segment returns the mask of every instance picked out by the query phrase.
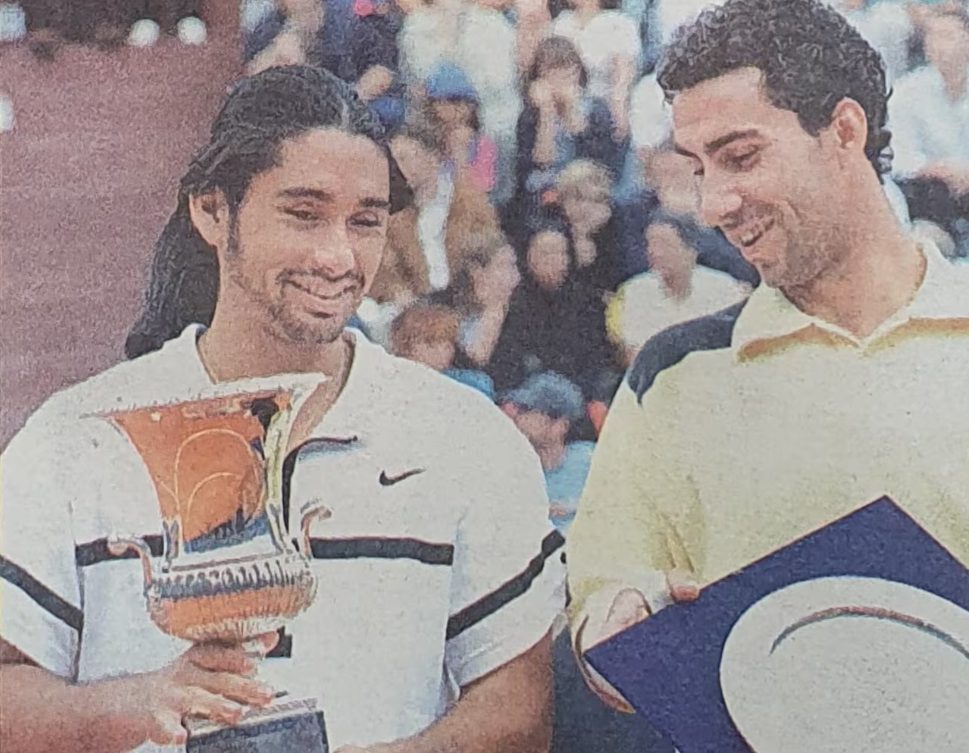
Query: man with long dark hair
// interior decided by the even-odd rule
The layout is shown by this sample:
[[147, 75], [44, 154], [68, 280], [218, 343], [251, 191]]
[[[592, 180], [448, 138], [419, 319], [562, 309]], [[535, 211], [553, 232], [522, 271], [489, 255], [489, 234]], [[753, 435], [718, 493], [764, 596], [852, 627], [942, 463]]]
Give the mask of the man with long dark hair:
[[550, 740], [550, 628], [562, 605], [561, 537], [549, 526], [542, 471], [526, 441], [489, 400], [424, 367], [393, 357], [345, 326], [373, 280], [385, 244], [388, 219], [408, 198], [379, 125], [348, 85], [313, 67], [272, 68], [237, 84], [212, 126], [211, 137], [183, 178], [176, 211], [158, 242], [145, 313], [127, 346], [132, 359], [51, 398], [34, 414], [3, 455], [0, 579], [0, 747], [5, 751], [138, 751], [185, 743], [187, 714], [232, 723], [248, 708], [266, 703], [273, 693], [248, 677], [253, 664], [240, 647], [186, 646], [155, 628], [145, 610], [140, 563], [111, 554], [105, 540], [116, 531], [156, 536], [162, 525], [153, 485], [137, 453], [107, 422], [85, 416], [126, 406], [164, 403], [206, 394], [219, 384], [305, 371], [330, 377], [305, 401], [296, 418], [289, 482], [290, 531], [300, 530], [299, 515], [323, 502], [332, 512], [325, 537], [311, 548], [320, 591], [313, 606], [289, 626], [265, 668], [288, 689], [320, 699], [331, 749], [413, 753], [440, 751], [546, 751]]
[[[579, 653], [675, 600], [680, 600], [886, 494], [929, 529], [956, 557], [969, 564], [967, 515], [969, 408], [959, 395], [969, 364], [969, 302], [966, 276], [931, 245], [915, 241], [898, 221], [883, 190], [882, 177], [887, 171], [886, 78], [880, 57], [845, 19], [820, 0], [729, 0], [676, 33], [661, 64], [657, 78], [671, 104], [676, 148], [696, 173], [704, 223], [720, 228], [764, 281], [745, 303], [665, 331], [646, 343], [617, 396], [604, 426], [568, 545], [574, 633]], [[606, 684], [592, 680], [599, 690], [621, 704]]]

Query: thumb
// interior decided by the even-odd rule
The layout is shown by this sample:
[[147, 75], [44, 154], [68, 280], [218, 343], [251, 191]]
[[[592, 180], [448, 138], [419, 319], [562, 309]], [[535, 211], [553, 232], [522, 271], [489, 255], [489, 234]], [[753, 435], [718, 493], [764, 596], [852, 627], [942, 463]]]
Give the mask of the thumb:
[[613, 602], [607, 618], [607, 623], [611, 631], [619, 632], [649, 617], [650, 612], [645, 597], [635, 589], [625, 589], [619, 592]]
[[684, 570], [673, 570], [667, 574], [667, 582], [671, 598], [677, 603], [694, 601], [698, 598], [700, 591], [699, 586], [692, 573]]
[[183, 725], [179, 714], [173, 710], [165, 709], [156, 712], [154, 716], [154, 725], [148, 736], [150, 742], [162, 746], [184, 746], [187, 741], [187, 731]]

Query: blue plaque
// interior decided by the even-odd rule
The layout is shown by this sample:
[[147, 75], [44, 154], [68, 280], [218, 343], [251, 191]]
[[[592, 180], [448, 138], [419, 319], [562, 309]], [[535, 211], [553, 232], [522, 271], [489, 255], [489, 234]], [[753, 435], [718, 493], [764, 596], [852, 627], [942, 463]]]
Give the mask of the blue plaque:
[[632, 706], [683, 753], [768, 753], [919, 750], [954, 753], [969, 749], [969, 570], [886, 496], [704, 589], [696, 603], [672, 606], [587, 652], [589, 663], [627, 697]]

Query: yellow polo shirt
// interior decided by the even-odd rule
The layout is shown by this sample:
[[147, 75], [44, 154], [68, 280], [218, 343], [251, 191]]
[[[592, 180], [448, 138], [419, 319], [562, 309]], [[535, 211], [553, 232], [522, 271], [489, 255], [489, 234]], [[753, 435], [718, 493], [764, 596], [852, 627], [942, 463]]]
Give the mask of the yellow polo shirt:
[[969, 564], [969, 268], [952, 265], [931, 245], [921, 245], [927, 263], [924, 281], [912, 302], [865, 340], [799, 311], [779, 291], [761, 286], [746, 303], [666, 331], [646, 344], [619, 392], [606, 420], [567, 546], [573, 629], [590, 616], [590, 625], [603, 619], [613, 594], [624, 586], [642, 587], [651, 571], [691, 570], [702, 587], [887, 494], [963, 562]]

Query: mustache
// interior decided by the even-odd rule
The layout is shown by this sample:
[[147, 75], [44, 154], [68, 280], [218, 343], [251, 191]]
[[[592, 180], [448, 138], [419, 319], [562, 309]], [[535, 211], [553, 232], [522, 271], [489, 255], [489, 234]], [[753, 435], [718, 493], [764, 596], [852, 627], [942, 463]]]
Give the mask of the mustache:
[[344, 283], [353, 283], [358, 286], [362, 286], [364, 282], [363, 273], [358, 269], [339, 275], [333, 275], [322, 269], [286, 269], [279, 273], [276, 280], [281, 283], [297, 282], [302, 279], [313, 278], [332, 285], [338, 285]]

